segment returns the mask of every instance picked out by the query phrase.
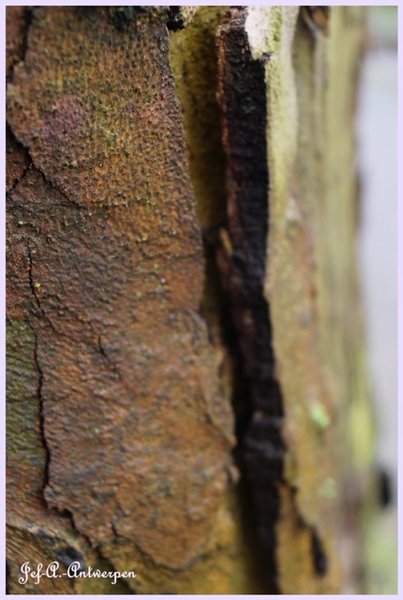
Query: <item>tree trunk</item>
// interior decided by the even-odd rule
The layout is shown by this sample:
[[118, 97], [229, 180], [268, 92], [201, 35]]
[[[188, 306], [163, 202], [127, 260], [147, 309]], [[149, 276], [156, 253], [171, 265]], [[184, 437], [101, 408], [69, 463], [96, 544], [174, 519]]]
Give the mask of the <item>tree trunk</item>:
[[[359, 493], [351, 481], [368, 472], [368, 458], [352, 433], [352, 423], [369, 421], [354, 253], [357, 201], [353, 125], [356, 80], [363, 40], [363, 9], [350, 7], [268, 7], [127, 7], [7, 7], [7, 520], [9, 593], [128, 593], [235, 594], [254, 593], [339, 593], [349, 573], [341, 560], [357, 534], [351, 502]], [[29, 561], [31, 569], [56, 561], [60, 577], [22, 578], [21, 565]], [[118, 579], [88, 575], [89, 569], [136, 574]], [[72, 564], [80, 565], [81, 576], [73, 577]]]

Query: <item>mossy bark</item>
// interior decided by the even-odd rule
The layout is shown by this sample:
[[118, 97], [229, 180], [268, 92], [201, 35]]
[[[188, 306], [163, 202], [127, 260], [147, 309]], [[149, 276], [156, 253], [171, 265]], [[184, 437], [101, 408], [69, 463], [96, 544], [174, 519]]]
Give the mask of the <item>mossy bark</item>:
[[[343, 516], [343, 485], [356, 467], [343, 450], [351, 410], [368, 415], [362, 366], [361, 331], [353, 249], [356, 220], [356, 179], [351, 166], [354, 150], [352, 126], [356, 78], [363, 32], [362, 11], [346, 7], [331, 9], [329, 38], [307, 27], [297, 7], [224, 8], [110, 7], [7, 7], [7, 497], [8, 585], [11, 593], [337, 593], [342, 586], [338, 532]], [[240, 210], [252, 184], [233, 182], [245, 163], [243, 141], [234, 151], [235, 105], [247, 121], [248, 111], [238, 97], [237, 59], [241, 67], [258, 60], [259, 85], [244, 90], [246, 102], [262, 111], [264, 153], [255, 145], [269, 182], [263, 192], [266, 239], [257, 258], [262, 270], [260, 302], [270, 320], [266, 342], [272, 351], [270, 385], [281, 391], [281, 408], [274, 415], [281, 436], [281, 476], [260, 466], [248, 480], [248, 463], [237, 452], [254, 444], [257, 415], [247, 354], [258, 338], [243, 326], [253, 310], [245, 293], [239, 309], [234, 256], [244, 243], [233, 210]], [[109, 579], [59, 577], [19, 582], [21, 564], [57, 561], [64, 574], [72, 561], [103, 571], [133, 571], [137, 576], [112, 585]], [[252, 513], [266, 510], [247, 486], [261, 481], [266, 494], [266, 476], [276, 507], [269, 528], [274, 540], [268, 551], [254, 529], [268, 517]], [[246, 439], [240, 440], [239, 413], [248, 418]]]

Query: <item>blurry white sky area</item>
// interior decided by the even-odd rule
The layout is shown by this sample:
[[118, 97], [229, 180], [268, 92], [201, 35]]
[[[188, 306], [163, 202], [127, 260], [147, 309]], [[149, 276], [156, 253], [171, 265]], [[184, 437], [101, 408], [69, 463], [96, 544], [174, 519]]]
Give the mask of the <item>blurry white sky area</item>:
[[398, 329], [398, 268], [397, 261], [398, 239], [397, 152], [398, 140], [397, 96], [398, 62], [397, 57], [397, 6], [368, 7], [370, 45], [364, 61], [360, 79], [357, 125], [358, 156], [361, 187], [361, 218], [357, 246], [367, 333], [367, 358], [377, 434], [375, 456], [376, 464], [391, 476], [393, 503], [367, 522], [364, 529], [364, 590], [360, 593], [373, 594], [397, 594], [397, 475]]

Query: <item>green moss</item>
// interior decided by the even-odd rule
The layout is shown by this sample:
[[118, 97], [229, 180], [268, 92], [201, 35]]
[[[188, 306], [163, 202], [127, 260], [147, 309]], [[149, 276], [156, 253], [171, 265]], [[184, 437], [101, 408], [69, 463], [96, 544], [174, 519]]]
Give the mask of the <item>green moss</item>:
[[325, 431], [331, 425], [331, 420], [325, 406], [321, 402], [317, 402], [312, 405], [309, 412], [311, 420], [313, 421], [316, 427], [317, 431], [321, 433]]
[[336, 498], [338, 493], [337, 484], [335, 480], [331, 477], [327, 477], [323, 482], [318, 491], [319, 496], [326, 499], [331, 500]]
[[281, 41], [281, 33], [283, 22], [283, 12], [281, 7], [273, 7], [270, 13], [270, 28], [272, 44], [269, 44], [271, 51], [271, 46], [273, 45], [273, 50], [278, 51]]

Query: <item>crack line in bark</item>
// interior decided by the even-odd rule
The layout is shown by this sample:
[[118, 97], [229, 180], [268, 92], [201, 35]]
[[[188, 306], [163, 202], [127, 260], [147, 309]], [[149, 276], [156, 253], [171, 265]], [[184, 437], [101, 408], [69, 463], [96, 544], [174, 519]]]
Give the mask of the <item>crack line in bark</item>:
[[[78, 538], [82, 538], [85, 542], [94, 552], [98, 560], [106, 563], [102, 570], [105, 571], [118, 571], [119, 569], [115, 566], [111, 560], [104, 552], [101, 546], [94, 546], [92, 545], [89, 537], [85, 534], [79, 531], [76, 525], [72, 511], [66, 508], [59, 511], [61, 516], [66, 518], [69, 522], [72, 529]], [[80, 565], [80, 571], [84, 571], [88, 564], [80, 554], [73, 559], [79, 561]], [[135, 593], [125, 581], [120, 581], [120, 586], [123, 586], [127, 594], [131, 594]], [[114, 523], [111, 523], [112, 530], [117, 537], [114, 525]], [[73, 589], [76, 589], [74, 584], [76, 579], [73, 579]]]
[[12, 195], [12, 194], [18, 186], [21, 181], [23, 180], [27, 173], [32, 167], [32, 163], [29, 163], [24, 169], [22, 173], [19, 177], [16, 177], [11, 187], [7, 192], [6, 197], [7, 195], [7, 198]]
[[27, 243], [28, 257], [29, 261], [28, 268], [29, 284], [31, 292], [39, 311], [43, 317], [45, 321], [57, 335], [59, 333], [55, 328], [52, 322], [46, 314], [41, 304], [36, 290], [38, 286], [38, 282], [34, 282], [33, 273], [32, 274], [33, 266], [32, 255], [30, 247], [28, 241]]
[[18, 186], [24, 179], [29, 170], [32, 168], [32, 163], [29, 163], [24, 169], [22, 173], [19, 177], [16, 177], [14, 181], [9, 190], [7, 190], [6, 194], [6, 198], [9, 199]]
[[6, 126], [7, 146], [8, 147], [9, 138], [11, 141], [11, 145], [15, 144], [17, 151], [22, 152], [28, 164], [25, 166], [21, 175], [16, 177], [11, 186], [6, 193], [6, 198], [9, 199], [17, 187], [22, 182], [26, 175], [33, 165], [31, 158], [27, 150], [19, 141], [16, 137], [9, 123], [6, 120]]
[[60, 509], [56, 509], [62, 517], [66, 518], [69, 522], [71, 526], [72, 529], [77, 536], [83, 538], [90, 548], [92, 547], [91, 541], [90, 540], [88, 536], [82, 533], [77, 529], [72, 511], [66, 508], [62, 508], [60, 511]]
[[[82, 210], [82, 206], [75, 200], [69, 196], [68, 192], [64, 190], [56, 183], [50, 180], [42, 168], [37, 165], [34, 160], [31, 154], [30, 148], [21, 142], [20, 142], [27, 152], [33, 168], [40, 174], [46, 184], [51, 188], [57, 191], [68, 203], [73, 205]], [[16, 138], [19, 142], [18, 138]]]
[[[16, 142], [26, 153], [28, 158], [29, 164], [20, 178], [18, 178], [17, 184], [20, 182], [29, 170], [34, 170], [39, 173], [46, 185], [55, 190], [67, 201], [69, 205], [74, 205], [79, 209], [83, 209], [82, 205], [69, 195], [67, 191], [62, 189], [58, 184], [50, 180], [43, 169], [37, 165], [31, 153], [30, 147], [19, 138], [16, 134], [11, 123], [6, 118], [6, 125], [9, 132]], [[14, 183], [9, 193], [11, 193], [16, 186]]]
[[38, 335], [35, 331], [35, 337], [34, 358], [35, 364], [38, 374], [37, 396], [39, 405], [39, 429], [43, 446], [45, 453], [45, 460], [43, 484], [43, 498], [46, 505], [45, 490], [49, 482], [49, 472], [51, 456], [45, 433], [45, 425], [44, 402], [42, 394], [43, 382], [44, 378], [42, 369], [40, 365], [38, 354]]

